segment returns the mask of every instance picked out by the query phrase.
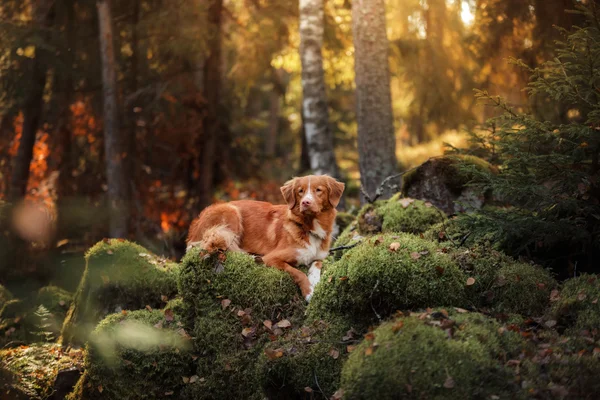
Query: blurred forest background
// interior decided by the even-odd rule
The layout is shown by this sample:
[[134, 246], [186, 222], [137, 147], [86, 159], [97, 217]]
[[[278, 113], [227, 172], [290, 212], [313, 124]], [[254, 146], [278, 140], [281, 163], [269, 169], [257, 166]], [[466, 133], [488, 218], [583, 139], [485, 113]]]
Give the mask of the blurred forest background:
[[[431, 157], [443, 154], [446, 142], [456, 147], [467, 146], [469, 134], [499, 111], [478, 104], [473, 88], [502, 96], [511, 108], [557, 124], [568, 122], [569, 107], [523, 90], [529, 79], [529, 72], [511, 65], [509, 58], [520, 59], [532, 69], [553, 58], [554, 41], [561, 38], [559, 27], [567, 29], [582, 22], [583, 16], [565, 11], [574, 7], [572, 0], [355, 0], [325, 0], [321, 10], [307, 10], [307, 16], [323, 24], [308, 30], [302, 47], [299, 1], [285, 0], [34, 0], [1, 0], [0, 9], [0, 200], [20, 208], [23, 231], [4, 241], [5, 250], [23, 247], [2, 271], [3, 276], [24, 276], [33, 268], [43, 280], [46, 264], [68, 269], [89, 245], [107, 236], [128, 237], [167, 257], [180, 257], [188, 224], [202, 208], [214, 201], [250, 198], [281, 203], [279, 186], [290, 177], [315, 171], [332, 173], [347, 183], [346, 209], [359, 206], [360, 181], [359, 148], [374, 125], [390, 122], [395, 148], [394, 160], [382, 166], [383, 172], [361, 183], [371, 194], [382, 177], [414, 167]], [[325, 117], [306, 116], [307, 105], [303, 103], [303, 86], [317, 78], [314, 104], [325, 104]], [[384, 36], [359, 37], [361, 21], [374, 21], [366, 11], [379, 10], [385, 21], [377, 24]], [[372, 100], [385, 100], [385, 91], [391, 93], [389, 115], [373, 115], [364, 108]], [[383, 53], [389, 60], [389, 75], [369, 76], [369, 63]], [[312, 153], [326, 146], [334, 150], [333, 164], [321, 165]], [[319, 66], [311, 70], [314, 46], [322, 51], [323, 88], [318, 85]], [[334, 143], [314, 143], [314, 129], [319, 123]], [[384, 96], [360, 93], [371, 88], [374, 78]]]

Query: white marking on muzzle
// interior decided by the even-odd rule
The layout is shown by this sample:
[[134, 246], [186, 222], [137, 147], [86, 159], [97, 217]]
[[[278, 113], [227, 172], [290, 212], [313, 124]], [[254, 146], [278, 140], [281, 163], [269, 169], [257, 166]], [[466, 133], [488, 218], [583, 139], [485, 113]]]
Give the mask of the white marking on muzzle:
[[302, 197], [301, 202], [301, 203], [305, 201], [306, 200], [312, 203], [314, 202], [314, 198], [311, 191], [311, 186], [310, 179], [309, 177], [308, 184], [307, 193]]

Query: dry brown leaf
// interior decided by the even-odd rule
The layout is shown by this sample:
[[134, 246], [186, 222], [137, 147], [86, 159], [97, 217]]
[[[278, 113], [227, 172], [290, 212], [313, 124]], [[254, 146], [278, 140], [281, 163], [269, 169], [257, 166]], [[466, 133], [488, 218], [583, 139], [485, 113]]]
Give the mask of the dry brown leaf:
[[404, 324], [404, 322], [403, 320], [399, 320], [392, 326], [392, 330], [395, 334], [396, 333], [400, 330], [401, 330]]
[[587, 296], [584, 291], [582, 291], [578, 294], [577, 299], [577, 300], [581, 301], [585, 300]]
[[550, 294], [550, 300], [551, 302], [555, 302], [559, 300], [560, 298], [559, 290], [555, 289], [553, 289]]
[[221, 299], [221, 304], [222, 310], [224, 310], [231, 304], [231, 300], [227, 299], [223, 299], [222, 301]]
[[196, 375], [194, 375], [189, 378], [189, 383], [191, 384], [196, 382], [197, 380], [198, 382], [199, 377]]
[[341, 277], [339, 279], [340, 281], [344, 281], [348, 280], [348, 277], [346, 276]]
[[170, 396], [174, 394], [174, 392], [172, 391], [167, 391], [169, 392], [165, 392], [164, 395], [166, 396]]
[[468, 286], [471, 286], [475, 284], [475, 278], [471, 277], [469, 277], [466, 282], [467, 287]]
[[350, 353], [355, 350], [356, 346], [354, 345], [347, 345], [346, 349], [348, 353]]
[[173, 321], [174, 319], [174, 315], [172, 310], [170, 309], [165, 309], [164, 312], [165, 320], [168, 321]]
[[373, 346], [369, 346], [369, 347], [365, 349], [365, 356], [370, 356], [372, 355], [374, 351], [374, 347]]
[[454, 379], [450, 376], [447, 376], [447, 377], [445, 381], [443, 386], [447, 389], [451, 389], [455, 387], [455, 383]]
[[242, 336], [247, 337], [249, 337], [253, 335], [254, 329], [252, 328], [244, 328], [242, 331]]
[[313, 391], [313, 389], [309, 387], [306, 387], [305, 386], [304, 391], [308, 393], [312, 393]]
[[163, 322], [162, 320], [160, 321], [156, 324], [153, 326], [158, 329], [162, 329], [163, 327]]
[[551, 328], [555, 326], [556, 326], [557, 322], [556, 320], [549, 320], [545, 322], [545, 326], [549, 328]]
[[276, 324], [277, 327], [282, 328], [287, 328], [291, 327], [291, 324], [289, 320], [285, 319], [280, 321]]
[[269, 360], [274, 360], [280, 358], [284, 355], [283, 350], [284, 349], [277, 349], [273, 350], [273, 349], [266, 348], [264, 351], [265, 354]]
[[337, 359], [339, 356], [339, 351], [337, 349], [333, 348], [331, 350], [330, 348], [329, 354], [333, 359]]
[[269, 330], [273, 329], [272, 328], [272, 321], [268, 320], [264, 320], [266, 321], [263, 321], [263, 325]]
[[184, 377], [186, 376], [182, 377], [183, 382], [184, 384], [188, 384], [190, 380], [190, 378], [188, 377]]
[[453, 308], [459, 313], [468, 313], [468, 310], [461, 308], [457, 307]]
[[332, 395], [331, 400], [341, 400], [343, 397], [343, 389], [339, 389]]
[[60, 302], [59, 300], [59, 305], [62, 307], [64, 307], [66, 303], [64, 302], [66, 301], [61, 300]]
[[397, 251], [400, 247], [400, 243], [398, 242], [394, 242], [389, 245], [389, 250], [393, 252]]
[[410, 256], [411, 256], [412, 259], [417, 260], [421, 257], [421, 256], [422, 255], [417, 252], [411, 252]]
[[102, 385], [98, 385], [97, 389], [99, 393], [102, 393], [103, 391], [103, 387]]
[[442, 275], [445, 271], [446, 270], [442, 267], [438, 266], [435, 267], [439, 275]]
[[152, 307], [150, 305], [146, 305], [146, 310], [151, 311], [152, 311]]
[[127, 315], [128, 311], [126, 310], [122, 310], [121, 313], [123, 316]]
[[399, 202], [403, 208], [406, 208], [415, 201], [415, 199], [409, 198], [402, 198], [404, 199], [400, 199]]
[[109, 250], [106, 251], [106, 253], [110, 255], [114, 254], [114, 252], [113, 251], [109, 249]]

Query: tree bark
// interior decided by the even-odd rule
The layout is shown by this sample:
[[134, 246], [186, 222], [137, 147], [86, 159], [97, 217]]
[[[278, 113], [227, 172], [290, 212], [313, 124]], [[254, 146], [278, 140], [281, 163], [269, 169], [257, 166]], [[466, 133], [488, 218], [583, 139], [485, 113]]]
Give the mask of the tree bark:
[[204, 65], [203, 84], [207, 106], [207, 112], [204, 120], [200, 148], [200, 175], [198, 203], [201, 209], [212, 203], [213, 184], [215, 171], [216, 154], [215, 153], [220, 121], [218, 115], [220, 102], [221, 82], [221, 20], [223, 4], [223, 0], [212, 0], [208, 9], [209, 39], [209, 54]]
[[98, 13], [102, 68], [104, 108], [103, 106], [104, 143], [110, 219], [109, 224], [109, 233], [111, 237], [126, 237], [129, 230], [129, 220], [128, 211], [130, 202], [129, 177], [130, 172], [125, 167], [124, 158], [127, 152], [126, 141], [120, 131], [117, 103], [117, 83], [111, 11], [110, 0], [98, 0], [96, 4]]
[[[352, 5], [353, 36], [355, 51], [355, 71], [358, 135], [359, 166], [361, 177], [361, 185], [372, 198], [383, 180], [397, 172], [397, 161], [395, 153], [396, 144], [394, 132], [389, 75], [388, 52], [388, 40], [386, 34], [385, 0], [353, 0]], [[381, 198], [388, 198], [392, 195], [392, 190], [385, 190]]]
[[329, 126], [328, 110], [323, 65], [322, 53], [324, 26], [323, 0], [300, 0], [300, 55], [302, 68], [303, 107], [305, 132], [311, 168], [314, 174], [327, 174], [335, 177], [339, 175], [335, 157], [333, 134]]
[[[37, 131], [39, 127], [43, 109], [43, 96], [47, 78], [47, 66], [45, 62], [49, 56], [42, 46], [37, 46], [35, 57], [28, 61], [28, 77], [30, 88], [23, 106], [23, 123], [21, 136], [17, 153], [13, 159], [10, 184], [8, 190], [8, 198], [12, 203], [17, 202], [25, 196], [30, 173], [30, 168]], [[43, 29], [47, 28], [52, 24], [54, 0], [43, 0], [35, 3], [32, 10], [34, 23]]]

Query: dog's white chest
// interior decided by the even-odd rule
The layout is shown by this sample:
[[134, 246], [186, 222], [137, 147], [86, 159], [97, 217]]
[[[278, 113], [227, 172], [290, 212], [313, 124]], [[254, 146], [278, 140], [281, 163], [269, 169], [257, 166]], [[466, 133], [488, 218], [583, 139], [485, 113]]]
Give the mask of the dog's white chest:
[[301, 265], [310, 265], [314, 261], [318, 260], [322, 260], [329, 255], [327, 251], [321, 249], [322, 242], [326, 237], [326, 233], [319, 224], [315, 222], [315, 226], [311, 232], [309, 236], [309, 241], [303, 249], [299, 249], [297, 257], [297, 263]]

